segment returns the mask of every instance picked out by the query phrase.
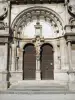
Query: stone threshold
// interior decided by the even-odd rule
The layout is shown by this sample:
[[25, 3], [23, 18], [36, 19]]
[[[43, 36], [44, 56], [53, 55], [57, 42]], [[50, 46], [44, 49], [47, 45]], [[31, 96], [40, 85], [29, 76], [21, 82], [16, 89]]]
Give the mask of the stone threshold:
[[0, 91], [0, 94], [36, 94], [34, 95], [39, 94], [66, 94], [64, 95], [69, 94], [75, 94], [75, 91], [71, 91], [67, 90], [63, 91], [24, 91], [18, 90], [20, 91], [16, 91], [12, 90], [14, 91], [10, 91], [6, 90], [8, 91]]

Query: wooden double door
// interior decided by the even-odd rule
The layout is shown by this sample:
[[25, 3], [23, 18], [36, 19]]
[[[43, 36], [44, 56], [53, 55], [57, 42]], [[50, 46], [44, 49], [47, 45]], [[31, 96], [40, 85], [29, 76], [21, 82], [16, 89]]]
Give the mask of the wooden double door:
[[[49, 44], [45, 44], [41, 46], [40, 51], [41, 49], [40, 56], [40, 68], [41, 72], [40, 75], [41, 73], [40, 77], [41, 75], [41, 80], [47, 80], [50, 79], [48, 80], [53, 79], [54, 76], [53, 73], [54, 75], [53, 71], [54, 67], [53, 69], [53, 53], [52, 48], [53, 50], [52, 46], [49, 45]], [[23, 60], [23, 79], [26, 80], [35, 80], [36, 76], [36, 52], [35, 48], [33, 44], [27, 44], [24, 49]]]

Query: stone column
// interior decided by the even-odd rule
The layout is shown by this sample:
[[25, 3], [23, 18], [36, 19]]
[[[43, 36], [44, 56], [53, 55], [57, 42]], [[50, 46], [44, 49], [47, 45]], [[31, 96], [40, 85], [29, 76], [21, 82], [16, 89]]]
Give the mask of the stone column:
[[71, 41], [68, 41], [67, 46], [68, 44], [68, 54], [69, 66], [69, 70], [73, 69], [72, 68], [72, 58], [71, 45]]
[[[11, 4], [9, 0], [8, 2], [8, 23], [9, 29], [10, 31], [10, 27], [11, 19]], [[9, 32], [9, 34], [10, 34], [10, 33]]]
[[18, 71], [22, 72], [23, 62], [23, 52], [22, 48], [19, 48], [18, 53]]
[[36, 80], [41, 80], [41, 75], [40, 72], [41, 74], [40, 69], [40, 55], [36, 55]]
[[15, 66], [16, 54], [16, 49], [15, 44], [12, 44], [12, 62], [11, 71], [15, 71]]
[[36, 80], [41, 80], [40, 69], [40, 39], [39, 38], [37, 39], [36, 40], [35, 46], [36, 50]]
[[41, 43], [40, 40], [40, 36], [36, 36], [35, 38], [36, 39], [32, 41], [35, 43], [36, 53], [36, 80], [41, 80], [41, 76], [40, 67], [40, 47]]
[[5, 62], [4, 60], [4, 65], [3, 68], [4, 66], [4, 71], [8, 72], [7, 71], [8, 67], [7, 69], [9, 63], [8, 62], [9, 57], [8, 56], [8, 42], [7, 44], [6, 42], [5, 47], [4, 49], [6, 50], [2, 50], [6, 52], [4, 54], [4, 58]]
[[10, 55], [9, 60], [9, 71], [11, 71], [12, 59], [12, 49], [10, 45], [10, 50], [9, 57]]

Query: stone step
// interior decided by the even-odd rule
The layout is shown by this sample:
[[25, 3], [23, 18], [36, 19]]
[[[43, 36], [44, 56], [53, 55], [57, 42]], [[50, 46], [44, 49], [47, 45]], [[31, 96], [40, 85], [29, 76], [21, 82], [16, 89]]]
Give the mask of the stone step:
[[62, 85], [57, 83], [54, 83], [50, 81], [21, 81], [23, 82], [19, 82], [11, 86], [8, 90], [8, 92], [12, 92], [19, 93], [19, 92], [24, 93], [44, 93], [42, 92], [46, 93], [50, 92], [51, 93], [55, 92], [57, 92], [55, 93], [60, 92], [58, 93], [67, 91], [67, 86], [66, 85]]
[[[1, 91], [0, 94], [63, 94], [70, 93], [70, 91], [66, 90], [48, 90], [50, 91], [46, 90], [21, 90], [23, 89], [19, 90], [16, 90], [12, 89], [14, 90]], [[73, 93], [72, 91], [71, 93]], [[75, 92], [74, 91], [74, 93], [75, 93]]]
[[[33, 87], [42, 87], [40, 88], [45, 87], [55, 87], [59, 88], [61, 86], [66, 86], [66, 83], [65, 85], [58, 83], [56, 83], [52, 81], [23, 81], [15, 83], [13, 85], [12, 84], [10, 88], [14, 88], [15, 86], [15, 88], [20, 87], [30, 87], [28, 88]], [[62, 83], [62, 82], [61, 81], [61, 83]]]
[[8, 89], [17, 89], [15, 90], [20, 89], [26, 89], [24, 90], [29, 89], [31, 90], [32, 89], [39, 89], [43, 90], [48, 89], [46, 90], [56, 89], [54, 90], [59, 89], [65, 89], [67, 87], [61, 86], [21, 86], [17, 85], [19, 86], [14, 86], [11, 88]]
[[9, 92], [28, 92], [26, 93], [31, 92], [31, 93], [34, 92], [40, 92], [38, 93], [43, 92], [41, 93], [46, 92], [62, 92], [67, 91], [67, 87], [59, 86], [60, 87], [56, 86], [58, 87], [54, 86], [55, 87], [51, 86], [28, 86], [30, 87], [26, 86], [22, 87], [23, 86], [16, 86], [18, 87], [13, 87], [8, 89]]

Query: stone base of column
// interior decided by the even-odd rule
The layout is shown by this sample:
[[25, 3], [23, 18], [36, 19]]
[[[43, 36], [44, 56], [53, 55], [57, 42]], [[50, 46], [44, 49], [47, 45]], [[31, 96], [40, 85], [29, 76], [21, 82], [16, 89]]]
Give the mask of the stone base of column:
[[36, 80], [41, 80], [41, 73], [38, 69], [38, 71], [36, 71]]
[[1, 71], [0, 74], [0, 90], [6, 90], [8, 87], [8, 83], [9, 83], [7, 79], [7, 73], [8, 75], [7, 71]]
[[23, 79], [23, 72], [21, 71], [14, 71], [12, 72], [11, 70], [10, 75], [11, 76], [9, 82], [10, 80], [10, 85], [12, 85], [17, 82], [20, 81], [24, 80]]
[[7, 90], [8, 86], [8, 82], [6, 81], [1, 81], [0, 84], [0, 90]]

